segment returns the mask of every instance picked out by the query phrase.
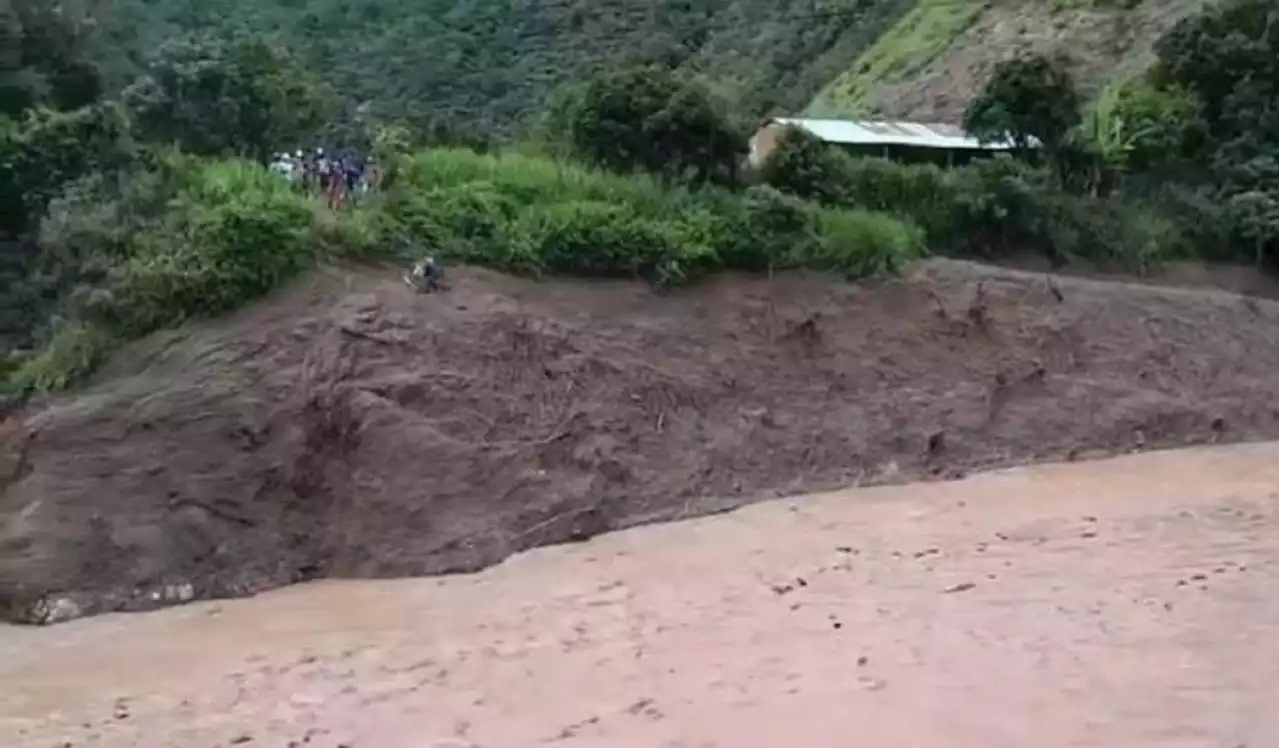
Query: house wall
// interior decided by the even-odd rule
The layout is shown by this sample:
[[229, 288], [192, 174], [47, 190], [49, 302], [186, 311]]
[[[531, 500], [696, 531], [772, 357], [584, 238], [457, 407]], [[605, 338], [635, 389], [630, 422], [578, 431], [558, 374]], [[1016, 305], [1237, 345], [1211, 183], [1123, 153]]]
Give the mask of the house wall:
[[[934, 163], [943, 167], [963, 165], [973, 160], [993, 157], [1003, 151], [980, 149], [958, 149], [926, 148], [892, 145], [864, 145], [832, 144], [855, 156], [862, 157], [881, 157], [904, 163]], [[748, 166], [753, 169], [761, 167], [777, 147], [779, 140], [789, 126], [777, 122], [764, 125], [752, 135], [749, 141]]]
[[975, 160], [992, 158], [1004, 151], [981, 149], [958, 149], [926, 148], [890, 145], [886, 146], [876, 145], [861, 146], [843, 145], [842, 149], [851, 155], [858, 157], [880, 157], [903, 163], [932, 163], [942, 167], [961, 166]]
[[762, 165], [777, 146], [778, 140], [788, 127], [779, 123], [771, 123], [761, 128], [750, 138], [749, 147], [748, 162], [751, 168], [757, 168]]

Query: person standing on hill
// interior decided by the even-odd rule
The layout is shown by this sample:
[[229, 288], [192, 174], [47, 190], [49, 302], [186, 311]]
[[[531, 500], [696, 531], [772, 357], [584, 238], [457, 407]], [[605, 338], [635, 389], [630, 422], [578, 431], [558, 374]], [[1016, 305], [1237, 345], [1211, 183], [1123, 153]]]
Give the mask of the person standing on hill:
[[331, 160], [326, 156], [323, 148], [317, 148], [315, 154], [314, 165], [315, 183], [321, 193], [328, 194], [331, 183], [332, 169]]
[[292, 181], [293, 171], [293, 165], [286, 153], [281, 152], [276, 154], [271, 163], [269, 169], [272, 173], [277, 175], [286, 181]]
[[366, 194], [375, 191], [380, 185], [381, 174], [379, 166], [374, 158], [370, 157], [365, 166], [362, 185], [362, 192]]
[[346, 185], [345, 170], [343, 159], [335, 158], [326, 162], [328, 170], [326, 190], [328, 206], [331, 211], [335, 211], [340, 208], [346, 197]]
[[344, 159], [344, 165], [343, 174], [345, 181], [345, 194], [347, 199], [354, 201], [359, 195], [359, 190], [365, 166], [362, 161], [355, 156], [349, 155]]

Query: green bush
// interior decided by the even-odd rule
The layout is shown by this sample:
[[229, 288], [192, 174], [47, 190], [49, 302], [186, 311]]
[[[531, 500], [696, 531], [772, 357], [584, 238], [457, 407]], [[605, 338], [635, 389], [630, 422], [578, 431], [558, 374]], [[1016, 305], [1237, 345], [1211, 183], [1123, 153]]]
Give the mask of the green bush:
[[734, 211], [731, 230], [725, 233], [719, 247], [725, 262], [730, 267], [753, 271], [792, 266], [798, 257], [808, 252], [817, 238], [813, 217], [808, 205], [797, 198], [767, 186], [753, 186], [746, 191], [738, 204], [731, 206]]
[[787, 127], [779, 137], [774, 149], [759, 169], [759, 178], [765, 183], [777, 189], [810, 200], [814, 200], [827, 204], [837, 204], [847, 200], [849, 173], [853, 168], [851, 157], [798, 127]]
[[[314, 263], [331, 258], [412, 257], [427, 248], [449, 261], [491, 266], [520, 273], [643, 278], [659, 288], [688, 283], [719, 269], [762, 270], [800, 266], [833, 271], [849, 277], [895, 273], [922, 251], [922, 231], [911, 223], [867, 210], [823, 209], [764, 185], [744, 190], [674, 187], [645, 174], [620, 175], [534, 155], [444, 149], [405, 156], [397, 185], [335, 215], [258, 165], [237, 160], [205, 160], [168, 152], [128, 190], [109, 189], [89, 179], [56, 201], [45, 237], [48, 263], [72, 321], [52, 329], [44, 348], [13, 375], [17, 386], [39, 389], [63, 387], [91, 371], [111, 344], [194, 318], [226, 312], [271, 290]], [[76, 272], [57, 274], [64, 265], [75, 266]]]
[[[767, 186], [754, 186], [741, 193], [721, 188], [691, 189], [668, 185], [647, 174], [620, 175], [538, 155], [509, 153], [481, 153], [448, 149], [422, 152], [407, 159], [403, 178], [386, 202], [388, 213], [413, 244], [427, 246], [451, 259], [532, 274], [559, 273], [601, 276], [642, 277], [659, 286], [689, 282], [721, 268], [757, 271], [808, 264], [856, 276], [862, 266], [869, 272], [885, 272], [918, 253], [918, 247], [907, 251], [906, 233], [866, 229], [856, 241], [823, 245], [825, 224], [835, 232], [848, 230], [838, 219], [823, 224], [807, 202]], [[867, 253], [865, 262], [855, 256]]]
[[653, 277], [657, 265], [672, 255], [671, 240], [663, 223], [637, 215], [629, 206], [593, 201], [574, 201], [527, 208], [507, 227], [507, 241], [518, 248], [515, 254], [536, 259], [541, 269], [561, 273], [591, 276]]
[[[865, 235], [867, 239], [853, 246], [882, 248], [887, 254], [859, 250], [846, 266], [854, 276], [894, 271], [904, 261], [918, 255], [924, 247], [939, 253], [990, 260], [1031, 252], [1043, 253], [1056, 263], [1083, 260], [1115, 268], [1144, 272], [1163, 258], [1186, 252], [1175, 221], [1152, 202], [1118, 196], [1108, 199], [1065, 192], [1049, 168], [1037, 168], [1008, 157], [979, 160], [949, 171], [930, 164], [904, 164], [881, 158], [845, 158], [831, 191], [840, 193], [839, 204], [855, 212], [837, 216], [822, 214], [819, 231]], [[873, 216], [883, 230], [870, 234], [868, 215]], [[754, 229], [751, 236], [767, 235]]]
[[46, 345], [36, 354], [20, 364], [6, 382], [6, 390], [45, 392], [63, 389], [85, 378], [100, 364], [116, 341], [108, 331], [97, 325], [74, 322], [58, 321], [52, 328], [52, 333]]
[[697, 75], [677, 72], [664, 65], [643, 65], [614, 69], [604, 68], [560, 97], [553, 119], [566, 136], [569, 151], [586, 162], [621, 171], [640, 169], [680, 182], [732, 184], [737, 180], [737, 162], [744, 153], [746, 134], [730, 114], [728, 106]]
[[177, 173], [179, 183], [164, 221], [132, 238], [129, 258], [109, 272], [106, 286], [109, 293], [90, 310], [99, 321], [121, 334], [138, 335], [194, 317], [225, 312], [273, 288], [315, 260], [315, 251], [311, 239], [313, 209], [304, 197], [259, 166], [239, 161], [212, 162], [192, 161]]
[[912, 262], [920, 258], [925, 248], [925, 235], [923, 230], [914, 224], [883, 213], [870, 211], [821, 209], [818, 213], [818, 225], [819, 239], [812, 254], [802, 263], [807, 266], [835, 271], [849, 278], [894, 276], [902, 272]]

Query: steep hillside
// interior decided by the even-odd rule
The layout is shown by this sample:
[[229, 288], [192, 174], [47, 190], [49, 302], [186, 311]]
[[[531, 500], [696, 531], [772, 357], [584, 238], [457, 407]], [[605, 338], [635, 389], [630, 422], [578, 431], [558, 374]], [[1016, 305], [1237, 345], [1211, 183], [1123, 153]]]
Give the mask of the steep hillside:
[[818, 0], [781, 4], [764, 0], [604, 0], [553, 0], [529, 2], [476, 0], [121, 0], [108, 6], [100, 53], [118, 86], [128, 80], [148, 53], [179, 32], [247, 29], [274, 33], [323, 71], [352, 105], [367, 102], [380, 114], [464, 125], [469, 129], [508, 134], [522, 116], [542, 105], [551, 88], [623, 60], [662, 59], [709, 73], [748, 114], [770, 109], [797, 110], [829, 79], [912, 6], [912, 0]]
[[1203, 6], [1203, 0], [1055, 0], [1035, 4], [1010, 0], [918, 0], [917, 4], [822, 89], [805, 111], [815, 117], [880, 116], [927, 121], [958, 122], [970, 97], [982, 86], [998, 62], [1026, 51], [1062, 57], [1085, 92], [1094, 92], [1111, 81], [1138, 73], [1151, 63], [1153, 43], [1179, 19]]
[[249, 30], [274, 33], [330, 80], [352, 109], [362, 104], [378, 114], [453, 125], [492, 135], [512, 134], [554, 87], [624, 60], [661, 59], [704, 73], [721, 87], [746, 119], [774, 112], [793, 113], [807, 107], [811, 115], [874, 114], [953, 121], [996, 62], [1025, 49], [1066, 52], [1085, 87], [1095, 87], [1117, 72], [1140, 69], [1153, 40], [1177, 18], [1194, 9], [1202, 0], [1143, 0], [1136, 4], [1110, 0], [1057, 0], [1042, 3], [966, 0], [818, 0], [781, 4], [760, 0], [605, 0], [552, 0], [525, 3], [479, 0], [122, 0], [107, 7], [99, 53], [116, 85], [124, 85], [156, 46], [182, 32]]
[[983, 467], [1204, 442], [1275, 438], [1276, 418], [1276, 303], [1225, 294], [1065, 279], [933, 261], [907, 281], [855, 286], [808, 275], [723, 276], [695, 287], [661, 294], [635, 283], [531, 282], [477, 270], [460, 271], [447, 294], [419, 296], [407, 291], [394, 271], [319, 274], [220, 323], [159, 334], [118, 354], [92, 387], [7, 420], [0, 436], [0, 612], [27, 622], [250, 592], [309, 578], [413, 575], [476, 569], [532, 546], [578, 539], [630, 524], [719, 511], [775, 495], [923, 477], [949, 478]]

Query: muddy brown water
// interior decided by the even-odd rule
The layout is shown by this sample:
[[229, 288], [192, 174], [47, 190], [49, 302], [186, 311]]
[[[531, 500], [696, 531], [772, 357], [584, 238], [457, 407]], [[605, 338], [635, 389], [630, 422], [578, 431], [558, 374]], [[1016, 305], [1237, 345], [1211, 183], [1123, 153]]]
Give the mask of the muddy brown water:
[[1104, 746], [1263, 746], [1277, 743], [1277, 444], [1266, 443], [1165, 452], [986, 474], [962, 481], [835, 492], [753, 505], [727, 515], [602, 535], [586, 543], [530, 551], [476, 575], [390, 581], [317, 582], [242, 600], [201, 603], [150, 613], [106, 615], [49, 628], [0, 627], [0, 744], [8, 746], [337, 746], [391, 748], [430, 746]]

